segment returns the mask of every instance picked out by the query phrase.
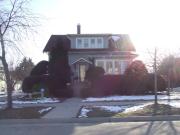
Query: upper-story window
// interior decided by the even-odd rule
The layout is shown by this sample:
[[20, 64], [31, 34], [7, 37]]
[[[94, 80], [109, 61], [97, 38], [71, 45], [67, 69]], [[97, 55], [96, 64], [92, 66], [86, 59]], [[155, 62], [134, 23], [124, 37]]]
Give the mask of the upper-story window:
[[91, 47], [94, 48], [95, 48], [95, 38], [91, 38], [90, 41]]
[[103, 45], [102, 38], [97, 38], [97, 43], [98, 47], [102, 48]]
[[84, 48], [89, 48], [89, 42], [88, 38], [84, 38]]
[[82, 48], [83, 47], [82, 44], [82, 39], [77, 39], [77, 43], [76, 43], [78, 48]]
[[103, 48], [103, 38], [98, 37], [100, 38], [92, 37], [90, 38], [77, 38], [76, 41], [76, 48], [80, 49], [87, 48], [85, 49], [90, 48]]

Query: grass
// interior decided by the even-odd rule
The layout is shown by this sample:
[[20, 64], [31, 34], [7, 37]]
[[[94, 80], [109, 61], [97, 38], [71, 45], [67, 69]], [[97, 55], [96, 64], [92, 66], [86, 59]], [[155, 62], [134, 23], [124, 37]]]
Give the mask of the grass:
[[90, 117], [110, 117], [115, 115], [116, 113], [104, 110], [102, 110], [99, 108], [93, 107], [95, 108], [91, 108], [92, 110], [93, 111], [88, 112], [87, 116]]
[[[122, 111], [123, 112], [111, 112], [106, 110], [102, 110], [99, 108], [91, 106], [85, 108], [92, 110], [93, 111], [88, 112], [87, 115], [89, 118], [94, 117], [121, 117], [138, 116], [145, 116], [162, 115], [180, 115], [180, 108], [176, 108], [169, 105], [163, 104], [158, 104], [156, 107], [156, 109], [153, 108], [155, 108], [154, 104], [153, 104], [145, 106], [143, 109], [135, 110], [137, 111], [128, 112], [126, 113]], [[79, 112], [77, 118], [80, 114], [80, 110]]]
[[21, 108], [5, 109], [0, 109], [0, 119], [31, 119], [40, 118], [44, 115], [50, 111], [51, 110], [42, 113], [41, 115], [38, 111], [42, 109], [48, 108], [49, 107], [44, 107], [40, 106], [38, 107], [27, 107]]

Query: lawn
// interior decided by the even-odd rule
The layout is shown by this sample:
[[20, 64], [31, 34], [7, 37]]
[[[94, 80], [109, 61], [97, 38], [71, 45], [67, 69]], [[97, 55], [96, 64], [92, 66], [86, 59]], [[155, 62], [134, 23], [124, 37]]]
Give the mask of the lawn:
[[121, 117], [136, 116], [146, 116], [161, 115], [180, 115], [180, 108], [178, 108], [165, 104], [158, 104], [155, 108], [155, 105], [153, 104], [149, 104], [151, 105], [148, 105], [144, 107], [141, 109], [139, 109], [135, 111], [126, 112], [118, 113], [115, 115], [113, 116], [116, 117]]
[[53, 109], [53, 107], [46, 107], [40, 106], [38, 107], [25, 107], [21, 108], [5, 109], [0, 109], [0, 119], [29, 119], [40, 118]]
[[78, 118], [89, 117], [89, 118], [94, 117], [121, 117], [138, 116], [145, 116], [162, 115], [179, 115], [180, 113], [180, 108], [178, 107], [173, 106], [168, 104], [158, 104], [156, 107], [156, 109], [153, 108], [155, 108], [154, 104], [143, 104], [145, 105], [133, 106], [132, 105], [126, 106], [83, 106], [80, 110], [77, 116]]

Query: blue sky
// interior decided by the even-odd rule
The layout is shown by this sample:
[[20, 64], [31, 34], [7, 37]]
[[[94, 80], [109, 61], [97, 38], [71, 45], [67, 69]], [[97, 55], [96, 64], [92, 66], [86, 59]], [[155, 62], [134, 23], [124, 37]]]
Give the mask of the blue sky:
[[34, 13], [38, 13], [42, 15], [41, 26], [37, 30], [38, 34], [28, 41], [22, 42], [30, 46], [24, 48], [25, 55], [32, 57], [34, 62], [38, 63], [37, 62], [44, 59], [47, 59], [47, 55], [42, 53], [42, 49], [43, 49], [51, 34], [67, 34], [76, 33], [76, 24], [81, 23], [82, 33], [103, 33], [126, 34], [130, 34], [131, 39], [135, 46], [140, 57], [139, 58], [146, 61], [148, 57], [147, 50], [152, 50], [156, 46], [158, 50], [167, 54], [170, 53], [174, 53], [178, 54], [180, 52], [179, 48], [180, 44], [180, 2], [179, 0], [33, 0], [30, 7]]

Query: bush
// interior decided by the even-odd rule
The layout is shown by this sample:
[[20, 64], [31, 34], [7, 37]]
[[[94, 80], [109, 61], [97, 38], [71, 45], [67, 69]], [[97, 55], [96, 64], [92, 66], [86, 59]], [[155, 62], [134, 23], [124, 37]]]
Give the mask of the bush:
[[43, 88], [45, 89], [45, 93], [48, 95], [49, 94], [56, 97], [72, 97], [73, 95], [73, 90], [69, 87], [67, 87], [66, 82], [62, 77], [55, 76], [51, 75], [43, 75], [39, 76], [30, 76], [24, 79], [23, 83], [22, 84], [22, 88], [23, 92], [28, 93], [30, 93], [40, 91], [41, 88]]
[[121, 80], [121, 76], [119, 75], [102, 75], [104, 76], [100, 76], [93, 81], [90, 86], [82, 89], [81, 92], [81, 97], [89, 97], [91, 96], [96, 97], [107, 96], [117, 94], [117, 93], [119, 90]]
[[35, 84], [39, 84], [41, 82], [41, 78], [36, 76], [28, 76], [30, 77], [26, 77], [23, 81], [22, 86], [22, 91], [26, 93], [30, 93], [34, 92], [33, 86], [34, 88]]
[[[145, 80], [146, 80], [146, 88], [147, 92], [154, 92], [154, 74], [148, 74]], [[157, 77], [157, 85], [158, 89], [157, 87], [158, 91], [165, 91], [167, 86], [166, 83], [165, 79], [161, 76], [159, 74]]]
[[85, 79], [91, 82], [93, 82], [93, 81], [98, 79], [99, 77], [103, 76], [105, 72], [103, 68], [102, 67], [98, 67], [90, 66], [86, 72]]
[[50, 93], [54, 96], [57, 97], [72, 97], [73, 95], [73, 91], [71, 87], [67, 87], [67, 84], [66, 79], [65, 81], [63, 77], [62, 77], [51, 75], [50, 75], [47, 82], [46, 83]]
[[124, 94], [133, 95], [140, 94], [144, 94], [146, 90], [144, 79], [145, 79], [148, 73], [148, 72], [143, 62], [138, 60], [134, 61], [128, 66], [128, 67], [125, 72], [123, 79], [123, 86]]
[[48, 68], [49, 62], [47, 61], [40, 61], [32, 70], [30, 74], [31, 76], [42, 75], [49, 73], [48, 72]]
[[92, 89], [90, 88], [82, 88], [80, 91], [80, 96], [83, 98], [92, 97], [93, 96], [92, 91]]
[[40, 89], [43, 88], [46, 90], [48, 90], [47, 87], [46, 83], [48, 80], [48, 75], [41, 75], [39, 76], [30, 76], [25, 78], [22, 84], [22, 88], [23, 92], [28, 93], [36, 92], [40, 92]]
[[107, 96], [115, 94], [118, 94], [116, 93], [119, 89], [121, 80], [121, 76], [119, 75], [106, 75], [102, 76], [97, 80], [93, 82], [92, 87], [92, 91], [95, 97], [96, 96]]

